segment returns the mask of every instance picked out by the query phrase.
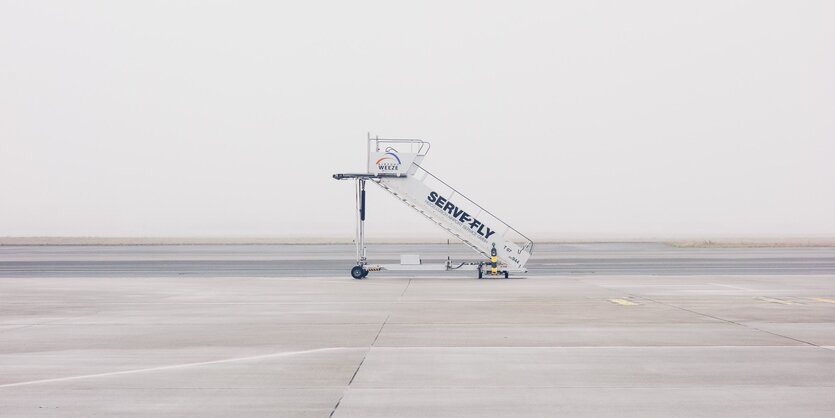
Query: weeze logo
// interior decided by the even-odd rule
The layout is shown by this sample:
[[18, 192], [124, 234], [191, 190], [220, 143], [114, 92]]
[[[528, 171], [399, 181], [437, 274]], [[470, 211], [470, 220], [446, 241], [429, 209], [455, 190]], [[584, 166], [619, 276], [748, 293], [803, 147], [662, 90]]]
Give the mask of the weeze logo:
[[380, 171], [397, 171], [400, 169], [401, 161], [398, 155], [394, 152], [386, 152], [386, 154], [375, 162], [375, 166], [376, 165]]

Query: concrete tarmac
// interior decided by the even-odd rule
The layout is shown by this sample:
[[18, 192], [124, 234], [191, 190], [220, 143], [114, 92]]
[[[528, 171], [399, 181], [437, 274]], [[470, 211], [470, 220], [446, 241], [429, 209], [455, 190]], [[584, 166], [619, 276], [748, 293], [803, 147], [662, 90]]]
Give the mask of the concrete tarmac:
[[[271, 246], [123, 247], [0, 247], [0, 416], [299, 416], [322, 417], [526, 416], [743, 417], [782, 416], [831, 416], [835, 406], [835, 256], [832, 248], [709, 250], [671, 248], [660, 244], [584, 244], [555, 246], [531, 261], [532, 272], [512, 279], [474, 279], [469, 273], [371, 274], [367, 280], [351, 280], [346, 274], [352, 258], [351, 247], [309, 246]], [[445, 252], [422, 247], [385, 246], [373, 253], [392, 260], [400, 251], [427, 254], [426, 259], [441, 259]]]

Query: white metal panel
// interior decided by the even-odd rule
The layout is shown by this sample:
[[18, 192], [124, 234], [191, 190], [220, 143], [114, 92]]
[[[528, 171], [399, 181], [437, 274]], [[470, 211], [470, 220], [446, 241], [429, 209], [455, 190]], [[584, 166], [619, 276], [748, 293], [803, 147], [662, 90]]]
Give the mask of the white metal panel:
[[374, 174], [387, 174], [406, 175], [417, 155], [412, 153], [404, 153], [391, 150], [386, 152], [371, 152], [369, 155], [369, 163], [368, 172]]
[[419, 255], [415, 254], [405, 254], [401, 255], [401, 265], [419, 265], [421, 264], [421, 260]]
[[417, 175], [397, 178], [382, 178], [377, 181], [380, 186], [389, 191], [401, 200], [488, 258], [491, 250], [495, 244], [499, 260], [514, 269], [523, 269], [530, 255], [524, 248], [506, 237], [511, 228], [491, 215], [479, 218], [482, 214], [488, 215], [485, 211], [468, 199], [447, 186], [446, 190], [430, 188]]

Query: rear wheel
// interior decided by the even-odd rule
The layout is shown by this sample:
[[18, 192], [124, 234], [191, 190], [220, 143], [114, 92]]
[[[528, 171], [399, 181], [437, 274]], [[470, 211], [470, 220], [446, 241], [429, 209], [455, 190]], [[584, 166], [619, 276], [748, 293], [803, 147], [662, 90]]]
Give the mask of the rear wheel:
[[367, 271], [360, 266], [356, 266], [351, 269], [351, 276], [355, 279], [361, 279], [367, 275]]
[[483, 277], [483, 272], [481, 268], [479, 268], [478, 271], [478, 279], [482, 279]]
[[509, 273], [506, 271], [504, 271], [504, 277], [505, 279], [509, 278]]

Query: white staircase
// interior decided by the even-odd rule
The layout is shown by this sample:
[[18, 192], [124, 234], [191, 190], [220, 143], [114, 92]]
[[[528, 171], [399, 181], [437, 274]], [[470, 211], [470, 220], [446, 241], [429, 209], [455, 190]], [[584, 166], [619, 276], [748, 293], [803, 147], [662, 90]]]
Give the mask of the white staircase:
[[[522, 234], [429, 172], [420, 165], [429, 148], [428, 143], [415, 140], [372, 140], [377, 142], [372, 150], [369, 146], [369, 173], [380, 176], [369, 178], [374, 182], [413, 209], [485, 257], [489, 259], [492, 248], [496, 249], [498, 258], [505, 269], [513, 271], [525, 271], [525, 266], [532, 252], [533, 242]], [[410, 152], [400, 152], [397, 148], [406, 145], [411, 146]]]

